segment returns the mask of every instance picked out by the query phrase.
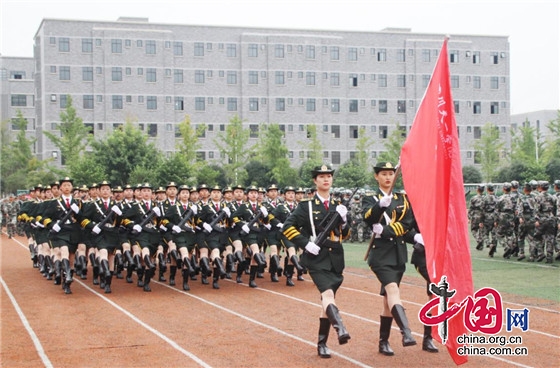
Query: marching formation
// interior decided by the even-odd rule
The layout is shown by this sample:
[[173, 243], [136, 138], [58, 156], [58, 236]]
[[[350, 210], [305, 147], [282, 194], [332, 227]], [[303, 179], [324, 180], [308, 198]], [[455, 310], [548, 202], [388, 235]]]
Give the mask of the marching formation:
[[[476, 249], [482, 251], [484, 247], [489, 248], [489, 256], [493, 257], [500, 243], [504, 249], [503, 258], [517, 257], [517, 261], [540, 262], [546, 259], [546, 263], [551, 263], [555, 260], [560, 260], [560, 179], [554, 182], [554, 194], [549, 193], [549, 182], [532, 180], [524, 185], [520, 194], [519, 189], [519, 183], [515, 181], [503, 183], [503, 193], [500, 197], [495, 195], [495, 188], [494, 184], [479, 185], [475, 196], [471, 198], [468, 216], [471, 226], [472, 233], [477, 243]], [[526, 241], [528, 245], [527, 255], [525, 245]]]

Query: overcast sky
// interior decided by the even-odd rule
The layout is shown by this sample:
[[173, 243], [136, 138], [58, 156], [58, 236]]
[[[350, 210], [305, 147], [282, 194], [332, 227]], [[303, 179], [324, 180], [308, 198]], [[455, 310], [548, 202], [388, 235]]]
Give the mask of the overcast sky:
[[310, 29], [360, 31], [378, 31], [388, 27], [411, 28], [413, 32], [448, 34], [464, 34], [509, 36], [511, 59], [511, 110], [513, 114], [549, 109], [560, 109], [559, 45], [560, 41], [560, 0], [509, 1], [501, 0], [440, 1], [362, 0], [258, 0], [248, 1], [226, 0], [65, 0], [0, 0], [1, 34], [0, 53], [4, 56], [20, 56], [31, 57], [33, 52], [33, 38], [43, 18], [114, 21], [121, 16], [146, 17], [153, 23], [161, 23]]

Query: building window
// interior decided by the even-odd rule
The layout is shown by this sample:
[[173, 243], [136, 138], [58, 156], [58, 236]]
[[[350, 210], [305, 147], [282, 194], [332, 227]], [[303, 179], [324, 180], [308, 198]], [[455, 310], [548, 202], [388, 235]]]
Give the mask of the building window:
[[69, 38], [65, 37], [61, 37], [60, 39], [59, 37], [59, 51], [62, 52], [69, 52], [70, 50], [70, 43]]
[[146, 101], [146, 105], [148, 110], [157, 110], [157, 96], [147, 96]]
[[450, 58], [449, 62], [452, 63], [458, 63], [459, 61], [459, 51], [457, 50], [451, 50], [449, 53], [449, 58]]
[[205, 105], [206, 101], [204, 97], [195, 97], [195, 111], [205, 111]]
[[113, 67], [112, 70], [112, 81], [122, 81], [122, 68], [120, 67]]
[[233, 85], [237, 84], [237, 72], [235, 71], [228, 71], [227, 74], [227, 84]]
[[204, 56], [204, 43], [202, 42], [195, 42], [194, 45], [194, 56], [198, 56], [200, 57]]
[[139, 104], [143, 104], [144, 102], [144, 96], [138, 96], [137, 100]]
[[340, 77], [339, 73], [331, 73], [330, 78], [330, 85], [333, 86], [339, 86], [340, 84]]
[[499, 102], [491, 102], [490, 107], [490, 113], [493, 114], [499, 114]]
[[359, 131], [358, 126], [352, 125], [353, 126], [349, 126], [349, 138], [351, 139], [355, 139], [359, 138]]
[[82, 39], [82, 52], [85, 53], [92, 53], [93, 49], [93, 39], [89, 38], [84, 38], [86, 39]]
[[153, 124], [148, 124], [148, 136], [151, 137], [157, 137], [158, 125], [155, 123], [151, 123]]
[[379, 113], [387, 113], [388, 109], [387, 102], [387, 100], [379, 100]]
[[204, 83], [205, 81], [205, 74], [203, 70], [195, 70], [195, 83]]
[[249, 125], [250, 133], [250, 138], [258, 138], [259, 136], [259, 128], [258, 124], [251, 124]]
[[357, 87], [358, 85], [358, 78], [357, 74], [350, 74], [349, 77], [349, 83], [350, 87]]
[[249, 98], [249, 111], [257, 111], [259, 110], [258, 106], [259, 102], [259, 99], [257, 98]]
[[143, 69], [144, 68], [139, 67], [141, 68], [137, 68], [137, 75], [138, 75], [140, 76], [144, 74]]
[[341, 155], [340, 151], [332, 151], [331, 158], [332, 156], [332, 163], [335, 164], [340, 164], [341, 162]]
[[472, 60], [473, 64], [480, 64], [481, 60], [480, 53], [479, 51], [474, 51], [472, 55]]
[[275, 82], [277, 85], [281, 85], [285, 84], [285, 73], [282, 71], [276, 71], [275, 74]]
[[387, 61], [386, 50], [387, 49], [378, 49], [377, 54], [377, 61], [380, 62], [385, 62]]
[[493, 89], [499, 89], [499, 77], [491, 77], [490, 80], [490, 88]]
[[381, 87], [387, 87], [387, 75], [385, 74], [379, 74], [377, 80], [378, 78], [378, 86]]
[[473, 102], [473, 114], [481, 114], [481, 102], [480, 102], [476, 101], [478, 102]]
[[146, 82], [150, 82], [152, 83], [157, 82], [157, 69], [155, 68], [146, 68]]
[[276, 98], [276, 111], [285, 111], [285, 98]]
[[428, 85], [431, 77], [429, 76], [431, 75], [422, 75], [422, 84], [423, 88], [426, 88]]
[[406, 87], [406, 75], [397, 75], [397, 87]]
[[308, 98], [306, 102], [306, 111], [311, 112], [317, 111], [316, 110], [316, 100], [312, 98]]
[[473, 76], [473, 88], [476, 89], [480, 89], [481, 87], [481, 77], [479, 76]]
[[237, 45], [233, 43], [228, 43], [226, 50], [226, 56], [229, 57], [237, 57]]
[[397, 52], [397, 62], [406, 62], [406, 50], [404, 49], [398, 49]]
[[352, 99], [350, 100], [349, 101], [349, 112], [358, 112], [358, 100]]
[[85, 81], [93, 81], [93, 67], [82, 67], [82, 80]]
[[353, 47], [350, 47], [348, 50], [348, 61], [357, 61], [358, 59], [358, 52], [357, 48]]
[[306, 75], [306, 85], [315, 85], [315, 72], [307, 72]]
[[[125, 100], [127, 104], [133, 103], [132, 102], [132, 96], [130, 95], [126, 95], [126, 99]], [[99, 94], [98, 97], [101, 97]], [[98, 102], [100, 102], [99, 100]]]
[[258, 57], [258, 44], [249, 44], [248, 47], [248, 56], [251, 57]]
[[59, 79], [62, 80], [69, 80], [71, 79], [70, 72], [70, 67], [68, 66], [60, 66], [59, 69]]
[[183, 83], [184, 80], [183, 75], [183, 70], [181, 69], [174, 69], [174, 83]]
[[227, 111], [236, 111], [238, 110], [237, 105], [237, 98], [233, 97], [231, 97], [227, 99]]
[[455, 114], [459, 114], [460, 112], [460, 105], [459, 101], [454, 101], [454, 112]]
[[480, 139], [481, 137], [481, 127], [477, 126], [475, 126], [473, 130], [473, 138], [476, 139]]
[[315, 59], [315, 46], [311, 45], [307, 45], [306, 48], [306, 58], [309, 59]]
[[179, 41], [175, 41], [173, 44], [173, 50], [174, 56], [182, 56], [183, 54], [183, 43]]
[[154, 40], [146, 40], [145, 43], [145, 53], [149, 55], [155, 55], [156, 53], [156, 41]]
[[422, 52], [422, 61], [425, 62], [429, 62], [431, 61], [430, 54], [431, 54], [430, 49], [423, 49]]
[[249, 71], [248, 74], [249, 79], [248, 83], [251, 84], [255, 85], [258, 84], [258, 72], [256, 71]]
[[11, 95], [11, 106], [19, 106], [23, 107], [27, 106], [27, 96], [25, 95], [17, 94], [13, 94], [15, 95]]
[[122, 40], [118, 39], [112, 39], [111, 42], [111, 52], [114, 53], [122, 53]]
[[339, 47], [335, 46], [332, 46], [330, 49], [330, 60], [333, 61], [338, 61], [340, 57], [339, 54]]
[[121, 95], [113, 95], [112, 98], [112, 109], [123, 109], [123, 99]]
[[499, 56], [498, 52], [493, 52], [491, 55], [491, 64], [498, 64], [499, 62]]
[[284, 45], [282, 44], [276, 44], [275, 47], [275, 57], [278, 58], [284, 58]]
[[383, 125], [379, 127], [379, 138], [384, 139], [386, 139], [388, 136], [388, 127]]
[[93, 109], [94, 103], [94, 99], [93, 95], [83, 95], [83, 108], [86, 109]]
[[182, 111], [184, 110], [184, 98], [182, 97], [175, 97], [174, 100], [175, 100], [174, 107], [175, 110]]
[[340, 100], [338, 99], [332, 99], [331, 102], [331, 112], [340, 112]]
[[67, 95], [65, 94], [62, 95], [61, 94], [59, 98], [60, 102], [60, 107], [61, 109], [65, 109], [67, 106]]
[[398, 100], [397, 103], [397, 113], [406, 113], [406, 101], [404, 100]]
[[455, 88], [459, 88], [459, 76], [454, 75], [452, 76], [451, 77], [451, 87], [457, 89]]

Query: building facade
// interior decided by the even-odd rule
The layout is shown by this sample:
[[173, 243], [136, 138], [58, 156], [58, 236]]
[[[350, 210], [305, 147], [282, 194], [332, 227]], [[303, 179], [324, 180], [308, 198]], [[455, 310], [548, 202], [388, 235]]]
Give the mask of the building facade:
[[[356, 140], [363, 134], [372, 139], [369, 154], [373, 162], [383, 150], [386, 140], [398, 126], [405, 132], [410, 128], [437, 59], [445, 35], [413, 33], [408, 29], [387, 29], [377, 32], [353, 32], [154, 24], [143, 18], [121, 18], [114, 22], [44, 19], [35, 34], [34, 57], [24, 63], [33, 63], [32, 79], [34, 84], [34, 125], [37, 136], [36, 155], [42, 159], [54, 157], [60, 162], [59, 151], [41, 132], [55, 130], [69, 94], [78, 114], [91, 129], [96, 138], [102, 139], [126, 121], [131, 121], [145, 131], [163, 152], [174, 152], [178, 136], [178, 124], [188, 116], [194, 125], [205, 124], [199, 158], [223, 163], [214, 141], [234, 116], [238, 116], [251, 131], [250, 144], [256, 144], [262, 124], [277, 123], [284, 132], [291, 162], [295, 167], [308, 156], [308, 126], [314, 125], [323, 148], [324, 160], [339, 166], [356, 154]], [[474, 145], [486, 123], [496, 124], [509, 146], [510, 84], [509, 40], [506, 36], [451, 35], [448, 45], [453, 92], [463, 165], [475, 164]], [[13, 118], [15, 105], [11, 104], [7, 118]], [[8, 77], [9, 86], [18, 82]], [[5, 73], [10, 74], [11, 63]]]

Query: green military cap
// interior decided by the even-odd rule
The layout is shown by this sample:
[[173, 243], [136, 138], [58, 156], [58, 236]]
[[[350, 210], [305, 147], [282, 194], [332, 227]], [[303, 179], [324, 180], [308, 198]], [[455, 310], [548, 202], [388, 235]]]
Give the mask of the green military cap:
[[47, 185], [47, 186], [43, 188], [43, 191], [50, 190], [52, 189], [51, 185]]
[[161, 186], [159, 187], [154, 191], [157, 193], [165, 193], [166, 191], [166, 189]]
[[224, 193], [228, 192], [233, 192], [233, 188], [231, 186], [227, 186], [223, 188], [222, 193], [226, 194]]
[[178, 186], [175, 182], [171, 181], [173, 182], [169, 182], [166, 187], [166, 189], [172, 187], [178, 188]]
[[389, 162], [378, 162], [374, 167], [374, 171], [376, 174], [380, 172], [380, 171], [389, 170], [396, 171], [396, 168]]
[[312, 177], [315, 178], [320, 174], [334, 174], [334, 170], [333, 170], [331, 165], [329, 164], [322, 164], [322, 165], [314, 167], [314, 168], [312, 171]]
[[188, 185], [181, 185], [178, 187], [178, 191], [181, 192], [182, 190], [186, 190], [190, 192], [190, 189]]
[[258, 193], [259, 189], [259, 188], [254, 185], [252, 185], [246, 188], [246, 192], [249, 193], [251, 191], [257, 191]]
[[276, 184], [272, 184], [267, 187], [267, 191], [273, 190], [277, 190], [279, 189], [277, 185]]
[[124, 191], [122, 187], [120, 186], [116, 186], [118, 187], [113, 188], [113, 192], [118, 193], [122, 192]]
[[99, 187], [103, 186], [107, 186], [111, 187], [111, 183], [105, 180], [98, 184]]
[[289, 192], [287, 191], [292, 191], [296, 192], [296, 188], [295, 188], [292, 186], [286, 186], [284, 189], [284, 193]]
[[142, 188], [142, 184], [140, 183], [138, 183], [135, 188], [136, 189], [141, 189]]
[[129, 184], [126, 184], [123, 189], [123, 190], [128, 189], [133, 189], [131, 190], [135, 189]]
[[295, 193], [305, 193], [305, 191], [302, 187], [298, 187], [297, 189], [296, 187]]
[[528, 182], [527, 181], [524, 185], [524, 190], [531, 191], [532, 191], [532, 185]]
[[264, 187], [258, 187], [258, 192], [262, 193], [266, 193], [266, 189], [265, 191]]
[[82, 186], [78, 188], [80, 190], [78, 191], [88, 192], [89, 190], [89, 189], [84, 183]]
[[222, 189], [219, 185], [215, 185], [208, 190], [213, 191], [220, 191], [221, 193]]
[[245, 187], [240, 184], [238, 184], [234, 186], [233, 189], [233, 190], [238, 189], [243, 190], [244, 192], [245, 188]]
[[146, 182], [140, 185], [140, 189], [153, 189], [151, 185], [149, 184], [151, 183]]
[[199, 192], [204, 189], [210, 190], [209, 189], [209, 188], [206, 184], [202, 184], [197, 188], [197, 192], [198, 190]]
[[69, 183], [73, 184], [73, 179], [72, 179], [69, 177], [65, 177], [59, 180], [60, 185], [64, 183], [65, 182], [71, 182]]
[[487, 190], [493, 192], [495, 188], [494, 184], [490, 183], [489, 182], [486, 186]]
[[545, 190], [545, 191], [549, 189], [549, 182], [547, 181], [539, 181], [539, 185], [541, 188], [541, 189]]
[[38, 184], [34, 186], [33, 190], [43, 190], [43, 186], [42, 184]]
[[51, 185], [51, 188], [57, 186], [55, 187], [59, 187], [60, 183], [59, 181], [55, 181], [49, 185]]
[[190, 188], [190, 192], [198, 192], [198, 190], [196, 186], [194, 186]]

